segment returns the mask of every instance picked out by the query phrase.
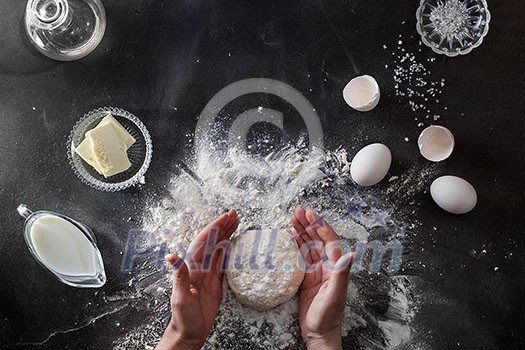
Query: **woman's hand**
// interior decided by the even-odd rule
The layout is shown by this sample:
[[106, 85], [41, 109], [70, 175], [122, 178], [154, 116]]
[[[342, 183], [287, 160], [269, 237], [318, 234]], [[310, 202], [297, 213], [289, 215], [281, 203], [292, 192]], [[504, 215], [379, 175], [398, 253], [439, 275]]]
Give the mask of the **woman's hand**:
[[353, 259], [353, 254], [342, 255], [342, 250], [339, 238], [329, 224], [311, 210], [306, 210], [298, 205], [291, 219], [294, 230], [293, 234], [303, 255], [306, 265], [306, 272], [305, 277], [300, 287], [299, 302], [299, 321], [303, 339], [309, 349], [341, 349], [341, 320], [345, 305], [351, 263]]
[[225, 254], [229, 248], [229, 239], [238, 227], [237, 213], [233, 210], [218, 218], [210, 224], [194, 238], [184, 259], [172, 254], [165, 257], [168, 263], [173, 266], [173, 286], [171, 298], [171, 320], [155, 350], [178, 349], [176, 350], [201, 349], [212, 327], [222, 296], [223, 263]]

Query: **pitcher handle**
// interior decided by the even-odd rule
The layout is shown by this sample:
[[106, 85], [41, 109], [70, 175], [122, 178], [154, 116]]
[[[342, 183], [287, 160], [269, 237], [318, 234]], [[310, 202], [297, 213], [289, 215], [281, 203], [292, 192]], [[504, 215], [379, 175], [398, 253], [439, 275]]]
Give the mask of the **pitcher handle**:
[[17, 208], [17, 212], [25, 219], [27, 219], [33, 212], [24, 204], [20, 204]]

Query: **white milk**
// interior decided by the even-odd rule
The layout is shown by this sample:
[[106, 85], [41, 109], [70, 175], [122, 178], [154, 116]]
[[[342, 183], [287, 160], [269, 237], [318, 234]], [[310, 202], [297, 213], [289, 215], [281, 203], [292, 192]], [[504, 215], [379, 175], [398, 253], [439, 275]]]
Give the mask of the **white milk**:
[[84, 234], [84, 233], [67, 220], [53, 215], [44, 215], [36, 219], [31, 228], [30, 235], [34, 248], [42, 263], [52, 270], [65, 275], [73, 276], [96, 275], [96, 253], [93, 246]]

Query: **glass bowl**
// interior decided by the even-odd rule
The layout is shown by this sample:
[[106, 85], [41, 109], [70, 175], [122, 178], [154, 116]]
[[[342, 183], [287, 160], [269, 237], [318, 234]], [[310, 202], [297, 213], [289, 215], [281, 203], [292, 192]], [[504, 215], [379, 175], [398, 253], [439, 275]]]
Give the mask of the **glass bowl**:
[[417, 22], [416, 27], [417, 31], [421, 35], [423, 43], [428, 46], [435, 52], [439, 54], [444, 54], [450, 57], [467, 54], [477, 47], [481, 44], [489, 29], [490, 15], [486, 0], [421, 0], [420, 5], [416, 13]]
[[106, 16], [104, 7], [101, 0], [28, 0], [25, 15], [25, 28], [31, 44], [40, 52], [50, 58], [61, 61], [70, 61], [80, 59], [92, 52], [99, 44], [103, 38], [106, 27]]
[[[68, 145], [68, 156], [70, 165], [75, 173], [81, 181], [93, 188], [104, 191], [113, 192], [122, 190], [138, 184], [146, 172], [151, 161], [153, 150], [151, 137], [145, 126], [136, 116], [129, 112], [115, 107], [105, 107], [96, 109], [85, 114], [75, 125], [69, 136]], [[132, 165], [129, 169], [121, 173], [106, 178], [100, 174], [90, 165], [83, 160], [75, 151], [76, 147], [84, 140], [86, 131], [93, 129], [109, 112], [137, 141], [127, 151], [128, 157]]]

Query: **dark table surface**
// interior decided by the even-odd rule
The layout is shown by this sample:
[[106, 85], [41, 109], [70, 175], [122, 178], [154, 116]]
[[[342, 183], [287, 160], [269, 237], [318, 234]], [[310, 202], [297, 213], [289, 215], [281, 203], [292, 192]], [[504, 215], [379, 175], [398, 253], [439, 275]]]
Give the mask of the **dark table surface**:
[[[47, 59], [31, 48], [23, 33], [24, 0], [3, 0], [0, 5], [0, 132], [0, 348], [111, 349], [114, 341], [144, 321], [140, 310], [124, 303], [130, 275], [120, 269], [127, 231], [137, 225], [149, 203], [161, 197], [178, 160], [192, 150], [188, 140], [205, 105], [221, 88], [245, 78], [271, 78], [290, 84], [308, 99], [317, 111], [324, 130], [326, 148], [346, 147], [351, 155], [360, 147], [374, 141], [389, 144], [395, 160], [389, 175], [400, 175], [412, 166], [423, 169], [429, 164], [419, 155], [415, 141], [422, 127], [434, 122], [433, 115], [441, 116], [436, 122], [454, 131], [457, 146], [450, 158], [433, 166], [433, 175], [454, 174], [469, 180], [478, 191], [478, 206], [469, 214], [456, 216], [439, 209], [426, 192], [431, 180], [421, 189], [416, 190], [405, 214], [414, 216], [415, 227], [406, 242], [412, 252], [404, 273], [421, 278], [418, 288], [422, 299], [415, 316], [415, 334], [404, 348], [454, 349], [518, 349], [524, 347], [524, 261], [525, 136], [524, 117], [525, 67], [524, 5], [522, 1], [488, 1], [492, 17], [490, 30], [482, 45], [464, 57], [448, 58], [420, 45], [414, 17], [418, 1], [377, 0], [291, 1], [195, 1], [105, 0], [108, 24], [104, 39], [93, 53], [77, 62], [63, 63]], [[154, 155], [145, 186], [116, 193], [99, 192], [81, 183], [69, 168], [66, 152], [67, 137], [75, 122], [86, 112], [101, 106], [117, 106], [137, 114], [148, 127], [154, 141]], [[23, 222], [14, 209], [22, 202], [36, 209], [46, 209], [64, 213], [90, 225], [97, 235], [109, 282], [99, 290], [77, 289], [61, 284], [44, 271], [29, 254], [22, 237]], [[426, 80], [444, 81], [438, 101], [424, 101], [432, 116], [427, 120], [425, 111], [411, 109], [406, 96], [396, 96], [395, 67], [404, 51], [412, 53], [431, 73]], [[340, 94], [347, 81], [359, 74], [370, 74], [378, 80], [382, 93], [379, 106], [372, 112], [362, 114], [347, 107]], [[122, 307], [112, 295], [121, 295]]]

